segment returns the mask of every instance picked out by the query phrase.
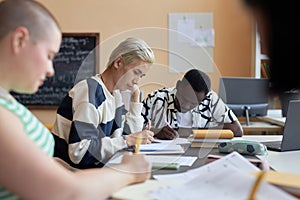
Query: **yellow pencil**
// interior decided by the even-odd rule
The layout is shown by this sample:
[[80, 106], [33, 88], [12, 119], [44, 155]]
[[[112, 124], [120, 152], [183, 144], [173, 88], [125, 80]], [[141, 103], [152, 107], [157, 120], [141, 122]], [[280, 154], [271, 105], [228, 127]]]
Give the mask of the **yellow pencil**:
[[142, 140], [141, 134], [138, 134], [136, 140], [135, 153], [138, 154], [140, 150], [140, 147]]
[[261, 183], [266, 172], [265, 170], [262, 170], [259, 174], [253, 186], [249, 196], [248, 200], [255, 200], [255, 197], [258, 189]]
[[151, 120], [149, 120], [148, 119], [147, 130], [150, 130], [151, 128]]

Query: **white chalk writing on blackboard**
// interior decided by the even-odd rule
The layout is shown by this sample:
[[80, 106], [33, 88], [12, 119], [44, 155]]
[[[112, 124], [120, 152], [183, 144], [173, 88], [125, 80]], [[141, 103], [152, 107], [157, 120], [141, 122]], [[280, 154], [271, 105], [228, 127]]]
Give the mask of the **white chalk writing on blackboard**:
[[[59, 52], [56, 56], [53, 62], [55, 73], [53, 77], [47, 79], [42, 87], [36, 93], [32, 95], [12, 93], [15, 98], [23, 104], [29, 106], [58, 106], [64, 97], [74, 84], [74, 83], [86, 78], [95, 74], [98, 62], [98, 57], [97, 48], [96, 48], [99, 43], [99, 33], [63, 33], [62, 43]], [[78, 71], [80, 71], [80, 75], [77, 75]]]

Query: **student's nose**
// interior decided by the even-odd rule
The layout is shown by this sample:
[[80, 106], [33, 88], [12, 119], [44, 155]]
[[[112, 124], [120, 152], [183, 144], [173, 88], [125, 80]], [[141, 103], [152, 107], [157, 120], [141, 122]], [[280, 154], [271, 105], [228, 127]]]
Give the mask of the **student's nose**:
[[53, 62], [51, 62], [47, 67], [47, 71], [46, 76], [48, 77], [52, 77], [55, 73], [53, 65]]

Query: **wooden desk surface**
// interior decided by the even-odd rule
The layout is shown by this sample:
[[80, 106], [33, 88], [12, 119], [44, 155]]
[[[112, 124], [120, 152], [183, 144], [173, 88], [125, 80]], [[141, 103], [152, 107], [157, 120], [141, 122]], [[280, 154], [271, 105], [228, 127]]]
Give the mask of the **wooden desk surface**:
[[[206, 148], [192, 147], [191, 148], [189, 144], [183, 145], [186, 149], [185, 154], [184, 152], [183, 156], [196, 156], [197, 158], [196, 160], [191, 167], [187, 166], [182, 166], [177, 170], [158, 169], [152, 171], [152, 177], [153, 175], [166, 174], [173, 174], [178, 173], [185, 172], [190, 169], [194, 169], [202, 166], [205, 164], [205, 160], [208, 154], [222, 154], [220, 153], [219, 153], [217, 148]], [[275, 141], [280, 140], [282, 139], [282, 135], [245, 135], [241, 137], [242, 139], [260, 142], [267, 141]], [[245, 156], [248, 157], [254, 157], [252, 156]], [[177, 155], [180, 156], [182, 155]]]
[[281, 110], [282, 109], [271, 109], [269, 110], [268, 111], [268, 112], [266, 116], [262, 116], [258, 117], [257, 118], [263, 121], [270, 122], [270, 123], [278, 125], [284, 127], [286, 119], [286, 117], [282, 117]]
[[[205, 163], [205, 158], [206, 158], [208, 154], [212, 153], [216, 154], [218, 153], [218, 149], [214, 148], [193, 148], [189, 146], [191, 145], [185, 145], [186, 149], [187, 148], [184, 154], [182, 155], [187, 156], [196, 156], [197, 158], [196, 160], [191, 167], [187, 166], [179, 166], [181, 167], [177, 170], [160, 169], [154, 170], [152, 172], [152, 177], [153, 175], [166, 174], [173, 174], [178, 173], [185, 172], [188, 170], [197, 168], [203, 166]], [[180, 156], [179, 154], [178, 156]]]
[[[189, 156], [197, 156], [198, 159], [196, 160], [192, 166], [193, 167], [182, 167], [178, 170], [157, 170], [152, 172], [153, 175], [164, 174], [172, 174], [177, 173], [184, 172], [190, 169], [192, 169], [203, 166], [205, 163], [205, 159], [207, 155], [211, 153], [213, 154], [217, 154], [219, 150], [215, 149], [191, 148], [188, 148], [185, 153], [184, 155]], [[271, 166], [272, 166], [273, 162], [279, 162], [281, 163], [282, 167], [289, 173], [294, 173], [298, 174], [299, 172], [299, 167], [300, 151], [294, 153], [290, 152], [286, 152], [286, 154], [276, 158], [274, 157], [275, 161], [269, 158]], [[246, 135], [248, 136], [243, 136], [242, 139], [256, 141], [260, 142], [265, 141], [272, 141], [277, 140], [282, 138], [282, 136], [280, 135]], [[293, 167], [285, 165], [287, 164], [285, 163], [294, 164], [294, 166]], [[281, 158], [285, 159], [286, 162], [281, 162]], [[153, 183], [148, 186], [153, 188]], [[136, 190], [129, 190], [126, 192], [134, 191], [138, 191]], [[140, 199], [142, 195], [141, 195], [136, 199]], [[279, 155], [280, 152], [274, 152]], [[292, 163], [290, 162], [293, 161]], [[296, 171], [291, 171], [294, 170]]]
[[284, 127], [277, 125], [262, 121], [252, 121], [251, 120], [250, 125], [246, 125], [245, 123], [241, 123], [244, 131], [244, 132], [248, 133], [246, 132], [282, 132]]
[[266, 135], [270, 134], [274, 135], [275, 134], [279, 134], [279, 135], [283, 133], [283, 126], [281, 126], [277, 124], [272, 123], [266, 120], [261, 119], [261, 117], [250, 117], [250, 125], [246, 125], [246, 121], [245, 118], [241, 117], [240, 116], [239, 120], [242, 126], [244, 133], [244, 135], [260, 135]]
[[[196, 156], [197, 158], [196, 160], [191, 167], [187, 166], [181, 166], [178, 170], [158, 169], [152, 171], [152, 176], [154, 175], [167, 174], [174, 174], [178, 173], [185, 172], [188, 170], [197, 168], [202, 166], [206, 163], [205, 162], [206, 157], [210, 154], [219, 155], [227, 155], [225, 154], [219, 153], [218, 149], [216, 148], [208, 148], [190, 147], [190, 145], [188, 144], [184, 144], [186, 145], [182, 145], [186, 148], [184, 155], [183, 153], [183, 156]], [[237, 139], [241, 138], [242, 139], [260, 142], [263, 141], [273, 141], [280, 140], [282, 139], [282, 135], [245, 135], [241, 137], [236, 137]], [[255, 158], [254, 156], [246, 156], [244, 157]], [[177, 155], [180, 156], [182, 155]]]
[[244, 123], [243, 119], [244, 118], [240, 119], [244, 132], [244, 134], [253, 134], [251, 133], [258, 134], [256, 133], [261, 132], [264, 134], [270, 134], [268, 133], [275, 134], [281, 134], [283, 133], [283, 129], [285, 122], [286, 118], [282, 116], [281, 109], [269, 109], [266, 116], [262, 116], [252, 117], [250, 119], [251, 124], [248, 126]]

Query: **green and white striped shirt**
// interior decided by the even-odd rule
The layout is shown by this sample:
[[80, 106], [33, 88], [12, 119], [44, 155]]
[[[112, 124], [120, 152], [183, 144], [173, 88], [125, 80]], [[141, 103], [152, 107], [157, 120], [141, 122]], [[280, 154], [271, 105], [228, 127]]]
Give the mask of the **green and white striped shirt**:
[[[1, 106], [5, 108], [17, 116], [23, 124], [25, 133], [49, 156], [53, 156], [54, 150], [54, 140], [52, 135], [49, 131], [31, 112], [24, 106], [11, 97], [7, 92], [0, 88], [0, 106]], [[16, 199], [20, 199], [19, 197], [12, 193], [11, 193], [4, 188], [0, 186], [0, 199], [9, 199], [11, 200]]]

